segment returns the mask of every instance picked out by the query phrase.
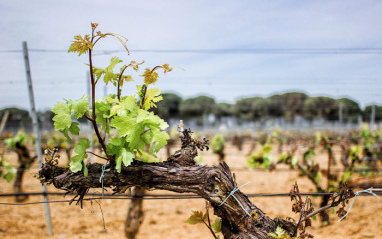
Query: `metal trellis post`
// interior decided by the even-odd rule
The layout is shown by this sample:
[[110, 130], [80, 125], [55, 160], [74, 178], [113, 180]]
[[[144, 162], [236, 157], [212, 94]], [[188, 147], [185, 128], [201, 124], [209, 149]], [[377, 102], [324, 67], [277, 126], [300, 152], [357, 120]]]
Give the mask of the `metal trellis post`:
[[342, 127], [343, 121], [343, 105], [341, 102], [339, 105], [339, 121], [340, 127]]
[[[22, 44], [26, 73], [27, 82], [29, 94], [31, 108], [31, 112], [33, 128], [35, 137], [36, 147], [36, 152], [37, 152], [39, 168], [43, 167], [42, 166], [42, 159], [41, 144], [37, 117], [35, 104], [32, 84], [31, 73], [28, 54], [27, 42], [25, 40]], [[48, 231], [50, 237], [52, 234], [52, 228], [50, 212], [47, 194], [46, 195], [47, 191], [46, 184], [42, 186], [43, 199], [45, 203], [44, 205]]]
[[375, 104], [373, 104], [371, 109], [370, 124], [370, 130], [373, 130], [371, 131], [375, 130]]

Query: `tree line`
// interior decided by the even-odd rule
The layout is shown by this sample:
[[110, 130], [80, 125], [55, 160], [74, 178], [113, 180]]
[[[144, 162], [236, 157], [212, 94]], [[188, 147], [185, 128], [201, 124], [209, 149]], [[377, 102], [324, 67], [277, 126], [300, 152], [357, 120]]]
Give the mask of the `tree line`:
[[[159, 116], [165, 119], [176, 118], [188, 119], [195, 118], [200, 118], [207, 114], [212, 114], [218, 119], [225, 117], [235, 117], [243, 120], [252, 121], [264, 121], [275, 118], [281, 118], [289, 122], [293, 122], [296, 117], [302, 117], [307, 120], [312, 120], [321, 118], [327, 121], [338, 121], [342, 113], [343, 122], [357, 122], [360, 115], [364, 121], [370, 121], [370, 117], [373, 105], [366, 106], [365, 109], [361, 109], [358, 103], [351, 99], [347, 98], [342, 98], [336, 99], [324, 96], [311, 97], [306, 94], [298, 92], [290, 92], [282, 94], [276, 94], [269, 97], [255, 97], [241, 98], [232, 104], [228, 103], [218, 103], [211, 97], [202, 95], [193, 98], [183, 99], [175, 93], [165, 93], [162, 95], [164, 100], [159, 102], [155, 111]], [[375, 120], [378, 121], [382, 120], [382, 106], [374, 105], [375, 109]]]
[[[302, 117], [307, 120], [312, 120], [321, 118], [327, 121], [339, 121], [341, 110], [343, 122], [357, 122], [360, 115], [365, 122], [369, 123], [373, 105], [368, 105], [362, 110], [358, 103], [351, 99], [347, 98], [334, 99], [334, 98], [323, 96], [312, 97], [300, 92], [289, 92], [282, 94], [276, 94], [269, 97], [252, 97], [242, 98], [233, 103], [217, 103], [214, 98], [203, 95], [191, 98], [185, 99], [174, 93], [166, 93], [162, 94], [164, 100], [157, 104], [157, 108], [152, 110], [162, 118], [168, 120], [173, 118], [178, 119], [197, 119], [200, 123], [205, 115], [213, 114], [218, 121], [224, 117], [233, 117], [247, 121], [264, 121], [276, 118], [281, 118], [288, 122], [293, 122], [296, 117]], [[9, 114], [7, 125], [16, 128], [29, 128], [31, 121], [28, 111], [17, 108], [8, 108], [0, 110], [0, 120], [7, 110]], [[53, 113], [49, 110], [38, 113], [38, 117], [41, 122], [52, 121]], [[375, 109], [375, 121], [382, 121], [382, 106], [374, 105]]]

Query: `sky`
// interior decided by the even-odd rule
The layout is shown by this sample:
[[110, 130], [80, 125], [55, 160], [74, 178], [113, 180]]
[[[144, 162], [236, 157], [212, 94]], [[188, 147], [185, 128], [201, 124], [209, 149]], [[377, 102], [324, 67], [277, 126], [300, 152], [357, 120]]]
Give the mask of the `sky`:
[[[218, 0], [204, 1], [200, 0], [124, 1], [69, 0], [63, 1], [31, 1], [27, 0], [9, 1], [2, 0], [0, 4], [0, 108], [11, 107], [30, 108], [22, 46], [23, 41], [27, 41], [36, 106], [38, 110], [47, 110], [63, 99], [77, 99], [87, 94], [88, 56], [67, 52], [74, 36], [90, 34], [90, 22], [99, 23], [98, 30], [122, 35], [129, 39], [127, 46], [130, 51], [129, 56], [115, 38], [104, 39], [95, 46], [93, 64], [98, 67], [107, 67], [111, 57], [117, 56], [125, 62], [146, 60], [144, 66], [138, 74], [131, 72], [135, 81], [124, 85], [123, 94], [133, 94], [136, 90], [136, 84], [143, 84], [142, 78], [138, 76], [143, 73], [144, 67], [153, 67], [166, 63], [180, 67], [165, 75], [159, 73], [160, 77], [155, 87], [167, 92], [176, 93], [185, 99], [203, 94], [214, 97], [217, 102], [233, 103], [240, 98], [256, 96], [266, 97], [292, 91], [302, 92], [313, 96], [348, 97], [359, 103], [361, 107], [371, 104], [382, 104], [382, 2], [368, 0], [328, 1], [287, 1], [283, 0], [266, 1], [244, 0], [236, 1]], [[106, 89], [100, 83], [97, 87], [97, 97], [103, 97]], [[107, 94], [117, 93], [113, 85], [106, 87]]]

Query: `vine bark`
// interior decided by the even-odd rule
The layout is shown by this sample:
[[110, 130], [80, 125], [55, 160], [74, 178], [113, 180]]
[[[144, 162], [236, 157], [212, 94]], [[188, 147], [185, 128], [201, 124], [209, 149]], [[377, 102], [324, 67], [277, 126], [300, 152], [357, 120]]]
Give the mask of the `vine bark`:
[[[198, 195], [209, 201], [214, 209], [214, 213], [222, 219], [222, 232], [225, 238], [235, 239], [242, 238], [260, 239], [271, 238], [267, 233], [272, 232], [279, 226], [292, 235], [295, 229], [295, 225], [289, 221], [284, 220], [280, 218], [271, 219], [259, 208], [252, 204], [248, 197], [239, 190], [234, 193], [234, 197], [227, 197], [231, 192], [237, 188], [236, 181], [227, 164], [223, 162], [217, 167], [210, 167], [195, 165], [191, 163], [196, 154], [195, 149], [185, 148], [178, 151], [165, 162], [157, 163], [144, 163], [139, 161], [135, 161], [128, 167], [123, 166], [121, 173], [117, 173], [114, 168], [108, 168], [104, 173], [103, 181], [103, 186], [111, 188], [116, 193], [124, 193], [129, 187], [138, 186], [146, 190], [166, 190], [181, 193], [193, 193]], [[56, 188], [64, 190], [68, 192], [74, 192], [78, 194], [73, 200], [77, 200], [77, 204], [82, 205], [82, 201], [90, 188], [101, 188], [102, 184], [99, 180], [102, 172], [102, 165], [97, 163], [88, 164], [88, 177], [83, 176], [83, 172], [73, 173], [66, 167], [60, 167], [54, 159], [48, 159], [39, 172], [39, 178], [42, 183], [53, 184]]]

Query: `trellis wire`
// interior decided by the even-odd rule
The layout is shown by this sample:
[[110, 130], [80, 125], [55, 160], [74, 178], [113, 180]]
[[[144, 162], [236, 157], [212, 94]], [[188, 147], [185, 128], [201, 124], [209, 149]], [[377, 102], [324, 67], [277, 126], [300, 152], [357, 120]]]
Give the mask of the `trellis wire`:
[[[198, 195], [190, 195], [192, 194], [184, 195], [178, 195], [156, 194], [158, 195], [152, 194], [140, 194], [136, 196], [144, 197], [140, 199], [147, 200], [156, 200], [179, 199], [202, 199], [202, 197]], [[137, 198], [129, 196], [122, 195], [104, 194], [104, 197], [102, 199], [102, 194], [90, 193], [89, 196], [99, 196], [101, 197], [86, 198], [83, 200], [113, 199], [111, 200], [136, 200]], [[72, 200], [57, 200], [59, 201], [40, 202], [42, 201], [37, 202], [23, 203], [0, 203], [0, 205], [12, 205], [16, 206], [36, 204], [49, 203], [56, 203], [69, 202]], [[261, 194], [247, 194], [248, 197], [286, 197], [290, 196], [290, 193], [278, 193], [268, 194], [265, 193]], [[4, 194], [0, 194], [0, 197], [9, 197], [21, 195], [25, 195], [36, 196], [43, 195], [43, 193], [35, 192], [37, 193], [22, 193]], [[332, 195], [335, 193], [298, 193], [299, 195], [304, 196], [319, 196]], [[46, 193], [46, 195], [77, 195], [75, 194], [58, 193], [52, 192], [54, 193]], [[377, 195], [382, 195], [382, 193], [374, 193]], [[371, 196], [367, 195], [361, 194], [360, 196]]]
[[376, 189], [370, 188], [372, 189], [361, 190], [363, 191], [358, 191], [356, 192], [354, 198], [353, 196], [353, 200], [348, 210], [344, 216], [340, 219], [337, 221], [339, 222], [341, 221], [347, 216], [351, 209], [357, 196], [360, 196], [362, 192], [363, 193], [367, 193], [374, 196], [378, 199], [379, 199], [379, 198], [376, 193], [372, 192], [375, 191], [381, 191], [382, 189]]
[[[230, 169], [233, 171], [240, 171], [249, 172], [253, 171], [264, 172], [269, 172], [269, 169], [257, 168], [253, 169], [249, 169], [245, 167], [231, 167]], [[299, 171], [299, 169], [295, 168], [294, 169], [286, 168], [277, 168], [271, 171], [272, 172], [288, 172]], [[355, 169], [357, 170], [352, 170], [352, 172], [377, 172], [382, 173], [382, 169]], [[340, 169], [331, 169], [332, 172], [344, 172], [348, 170]], [[33, 167], [31, 167], [23, 169], [24, 170], [26, 170], [41, 169], [37, 166]], [[16, 168], [19, 166], [17, 165], [11, 165], [11, 166]], [[0, 169], [7, 169], [4, 167], [0, 167]]]
[[251, 215], [246, 211], [248, 210], [245, 210], [243, 206], [240, 202], [234, 195], [235, 192], [238, 191], [239, 191], [239, 189], [249, 184], [251, 182], [249, 182], [243, 185], [238, 188], [235, 186], [234, 188], [229, 194], [223, 201], [220, 205], [219, 203], [219, 206], [222, 206], [229, 197], [231, 196], [237, 201], [241, 208], [245, 211], [247, 215], [251, 217]]

